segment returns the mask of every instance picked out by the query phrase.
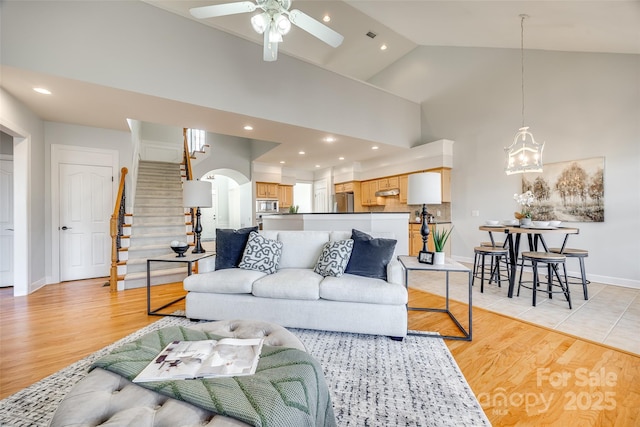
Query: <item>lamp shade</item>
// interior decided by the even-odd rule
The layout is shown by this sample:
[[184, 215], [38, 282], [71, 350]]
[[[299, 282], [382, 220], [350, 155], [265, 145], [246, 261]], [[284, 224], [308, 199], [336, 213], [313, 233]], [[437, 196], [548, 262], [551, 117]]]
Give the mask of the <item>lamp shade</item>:
[[202, 207], [200, 208], [212, 207], [212, 187], [211, 182], [207, 181], [188, 180], [183, 183], [183, 202], [185, 207]]
[[422, 204], [441, 204], [441, 173], [433, 172], [424, 173], [412, 174], [408, 176], [408, 191], [407, 204], [415, 205]]

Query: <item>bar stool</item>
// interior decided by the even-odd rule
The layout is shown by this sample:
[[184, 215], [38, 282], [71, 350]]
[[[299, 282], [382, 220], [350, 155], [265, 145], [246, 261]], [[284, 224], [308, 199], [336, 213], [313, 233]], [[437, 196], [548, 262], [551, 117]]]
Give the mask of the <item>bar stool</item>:
[[[521, 266], [517, 294], [519, 296], [521, 286], [532, 290], [532, 305], [536, 307], [536, 292], [539, 285], [538, 263], [542, 263], [546, 264], [547, 270], [547, 288], [546, 292], [551, 300], [553, 293], [563, 293], [567, 299], [570, 310], [572, 308], [565, 263], [566, 259], [565, 255], [547, 252], [523, 252], [521, 259]], [[530, 287], [526, 285], [530, 281], [523, 281], [522, 276], [525, 261], [531, 262], [533, 271], [533, 279]], [[564, 284], [561, 278], [558, 269], [559, 264], [562, 264], [564, 275]], [[557, 276], [558, 284], [554, 284], [554, 272]], [[560, 287], [560, 290], [552, 290], [552, 287]]]
[[584, 258], [588, 257], [588, 252], [587, 250], [571, 248], [564, 248], [564, 250], [561, 248], [550, 248], [549, 251], [553, 253], [563, 254], [568, 258], [577, 258], [579, 262], [581, 277], [568, 276], [569, 279], [577, 279], [580, 281], [574, 280], [569, 280], [569, 284], [574, 284], [582, 285], [583, 289], [584, 299], [588, 301], [588, 290], [587, 285], [590, 284], [590, 281], [586, 279], [586, 273], [584, 263]]
[[[480, 278], [481, 282], [481, 293], [484, 289], [485, 271], [485, 257], [491, 257], [490, 272], [488, 283], [491, 283], [495, 279], [499, 287], [501, 287], [501, 282], [503, 279], [500, 269], [500, 262], [503, 256], [506, 259], [508, 252], [506, 248], [490, 246], [480, 246], [474, 248], [474, 263], [472, 285], [474, 284], [476, 278]], [[506, 280], [509, 281], [509, 269], [506, 269]]]

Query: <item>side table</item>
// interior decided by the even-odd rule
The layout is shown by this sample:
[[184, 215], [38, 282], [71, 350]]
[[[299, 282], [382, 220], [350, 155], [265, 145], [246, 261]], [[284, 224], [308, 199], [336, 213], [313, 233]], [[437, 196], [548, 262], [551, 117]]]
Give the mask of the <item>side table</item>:
[[151, 258], [147, 259], [147, 276], [146, 280], [147, 296], [147, 314], [150, 315], [162, 316], [185, 317], [181, 315], [168, 314], [160, 313], [159, 311], [184, 299], [185, 295], [181, 297], [152, 310], [151, 307], [151, 262], [170, 262], [187, 263], [187, 274], [189, 277], [192, 273], [192, 269], [193, 263], [216, 254], [212, 252], [206, 253], [193, 254], [189, 253], [182, 257], [179, 257], [173, 254], [161, 256], [156, 258]]
[[[408, 290], [409, 276], [409, 272], [413, 270], [440, 272], [445, 272], [446, 278], [446, 285], [445, 308], [415, 307], [410, 307], [407, 304], [407, 310], [446, 313], [451, 319], [462, 333], [462, 336], [454, 335], [443, 335], [428, 333], [412, 332], [407, 334], [431, 337], [436, 337], [450, 339], [472, 341], [472, 273], [470, 269], [460, 263], [448, 258], [446, 259], [444, 264], [426, 264], [418, 262], [417, 258], [412, 256], [397, 256], [405, 271], [405, 285]], [[462, 325], [449, 309], [449, 274], [453, 272], [467, 273], [468, 277], [468, 332]]]

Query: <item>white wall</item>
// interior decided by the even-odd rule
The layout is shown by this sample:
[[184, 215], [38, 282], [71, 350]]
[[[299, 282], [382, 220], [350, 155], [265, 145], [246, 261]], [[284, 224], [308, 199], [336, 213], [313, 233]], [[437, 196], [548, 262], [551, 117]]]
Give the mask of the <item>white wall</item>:
[[[640, 288], [640, 129], [640, 55], [631, 55], [525, 51], [526, 122], [538, 142], [545, 141], [544, 163], [605, 156], [605, 223], [576, 223], [581, 233], [568, 239], [570, 246], [589, 250], [590, 255], [586, 262], [588, 274], [595, 280]], [[521, 124], [521, 105], [520, 50], [510, 49], [419, 47], [396, 64], [372, 79], [372, 83], [422, 103], [422, 127], [424, 140], [454, 139], [454, 167], [452, 171], [452, 219], [455, 225], [452, 244], [454, 257], [464, 260], [471, 260], [474, 246], [487, 236], [477, 228], [487, 218], [510, 218], [517, 207], [511, 197], [520, 190], [521, 177], [504, 175], [504, 147], [509, 145]], [[471, 217], [471, 210], [480, 210], [480, 217]]]
[[16, 262], [14, 272], [14, 295], [26, 295], [46, 283], [45, 257], [47, 213], [45, 195], [45, 165], [44, 122], [6, 91], [0, 87], [0, 130], [14, 136], [13, 154], [14, 158], [14, 255]]
[[[47, 177], [51, 177], [51, 145], [62, 145], [117, 150], [120, 165], [114, 176], [114, 180], [119, 180], [121, 167], [126, 167], [131, 171], [132, 149], [132, 141], [130, 132], [126, 132], [53, 122], [45, 122], [45, 146], [44, 150], [45, 156], [45, 172]], [[52, 260], [57, 259], [52, 252], [58, 250], [51, 238], [52, 230], [59, 225], [52, 223], [53, 214], [52, 209], [52, 190], [50, 181], [46, 178], [44, 191], [46, 203], [44, 207], [47, 219], [45, 230], [46, 256], [42, 259], [46, 266], [47, 284], [55, 280], [51, 274], [56, 270], [52, 264]], [[131, 187], [127, 187], [127, 194], [131, 194]], [[128, 180], [125, 185], [130, 185]]]

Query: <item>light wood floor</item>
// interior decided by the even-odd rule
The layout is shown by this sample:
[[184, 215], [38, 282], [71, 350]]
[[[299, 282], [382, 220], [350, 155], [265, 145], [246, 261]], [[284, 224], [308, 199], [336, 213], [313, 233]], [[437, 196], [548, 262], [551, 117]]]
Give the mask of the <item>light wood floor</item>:
[[[445, 341], [493, 425], [498, 426], [637, 426], [640, 418], [640, 357], [506, 317], [481, 309], [474, 309], [473, 342]], [[12, 289], [0, 289], [0, 398], [5, 397], [154, 321], [159, 317], [146, 315], [146, 289], [136, 289], [112, 294], [104, 285], [105, 279], [95, 279], [47, 286], [27, 297], [12, 297]], [[410, 312], [410, 328], [456, 334], [456, 329], [443, 314]], [[180, 284], [154, 287], [154, 307], [183, 294]], [[411, 289], [410, 306], [435, 306], [443, 302], [439, 297]], [[466, 326], [466, 306], [453, 302], [452, 310]], [[175, 309], [183, 308], [179, 302]]]

